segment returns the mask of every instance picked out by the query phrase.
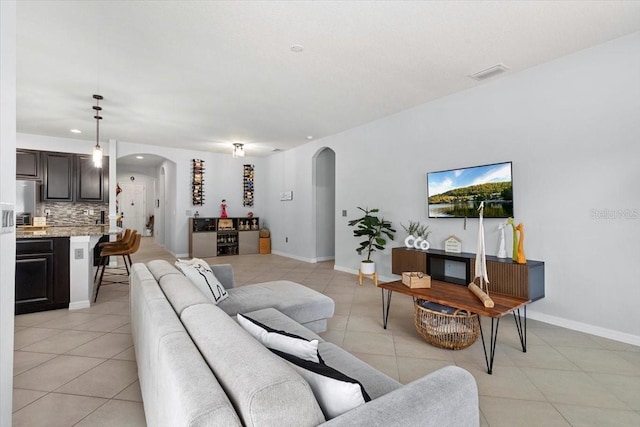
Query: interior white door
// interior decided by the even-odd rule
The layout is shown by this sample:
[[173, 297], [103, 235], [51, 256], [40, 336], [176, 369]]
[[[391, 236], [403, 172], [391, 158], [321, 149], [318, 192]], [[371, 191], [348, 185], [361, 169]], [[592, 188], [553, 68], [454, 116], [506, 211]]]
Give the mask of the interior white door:
[[128, 183], [121, 185], [122, 191], [118, 196], [118, 203], [120, 215], [122, 216], [122, 224], [123, 228], [130, 228], [135, 230], [144, 235], [144, 229], [146, 224], [145, 219], [146, 206], [145, 205], [145, 184], [134, 184]]

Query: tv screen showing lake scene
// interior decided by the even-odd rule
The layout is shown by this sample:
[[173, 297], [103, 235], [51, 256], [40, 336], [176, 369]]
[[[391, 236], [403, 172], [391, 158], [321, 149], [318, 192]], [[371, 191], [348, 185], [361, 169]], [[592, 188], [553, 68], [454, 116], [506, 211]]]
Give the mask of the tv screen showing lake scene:
[[484, 218], [504, 218], [513, 217], [512, 162], [494, 164], [428, 173], [427, 182], [428, 217], [432, 218], [445, 217], [479, 217], [478, 209], [481, 201], [485, 201]]

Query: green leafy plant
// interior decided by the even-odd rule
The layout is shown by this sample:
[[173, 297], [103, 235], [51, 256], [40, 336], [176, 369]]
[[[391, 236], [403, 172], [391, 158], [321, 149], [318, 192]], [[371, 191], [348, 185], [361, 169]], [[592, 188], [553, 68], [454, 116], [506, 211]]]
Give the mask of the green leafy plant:
[[401, 225], [408, 235], [412, 235], [415, 237], [420, 237], [426, 240], [431, 232], [429, 229], [429, 225], [421, 225], [419, 221], [415, 221], [409, 220], [409, 224], [410, 225], [406, 226], [401, 223]]
[[366, 239], [361, 241], [359, 246], [356, 250], [358, 254], [362, 254], [362, 252], [366, 252], [367, 256], [365, 262], [371, 262], [371, 254], [377, 250], [384, 250], [387, 241], [384, 236], [393, 241], [396, 230], [392, 228], [392, 223], [372, 214], [378, 213], [380, 209], [357, 208], [365, 213], [363, 217], [349, 221], [347, 225], [357, 227], [353, 232], [354, 237], [363, 237]]

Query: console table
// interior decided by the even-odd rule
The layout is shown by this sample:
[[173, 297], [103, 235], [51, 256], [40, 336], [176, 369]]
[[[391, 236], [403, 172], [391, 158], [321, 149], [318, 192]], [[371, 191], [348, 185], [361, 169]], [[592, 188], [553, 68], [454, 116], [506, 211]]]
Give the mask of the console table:
[[[500, 317], [513, 313], [523, 352], [526, 352], [526, 305], [530, 300], [517, 297], [493, 293], [489, 294], [495, 304], [493, 308], [486, 308], [476, 296], [466, 287], [436, 280], [431, 280], [431, 288], [410, 288], [398, 281], [379, 284], [382, 294], [382, 304], [383, 326], [386, 330], [392, 293], [396, 292], [407, 295], [412, 296], [415, 302], [416, 298], [422, 299], [463, 310], [491, 318], [491, 329], [489, 339], [489, 354], [487, 354], [487, 347], [481, 321], [480, 329], [488, 375], [492, 373]], [[523, 317], [520, 313], [521, 308], [523, 309]], [[385, 289], [387, 294], [385, 299]]]

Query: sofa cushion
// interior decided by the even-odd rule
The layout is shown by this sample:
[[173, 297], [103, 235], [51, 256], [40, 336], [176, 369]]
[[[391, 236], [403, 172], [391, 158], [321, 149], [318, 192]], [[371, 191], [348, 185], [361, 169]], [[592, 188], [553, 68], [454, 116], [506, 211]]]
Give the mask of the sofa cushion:
[[307, 361], [318, 363], [321, 361], [318, 352], [318, 340], [308, 340], [300, 336], [271, 328], [247, 316], [238, 313], [237, 320], [242, 327], [267, 348], [280, 351], [297, 357]]
[[182, 275], [182, 273], [178, 270], [166, 260], [154, 260], [147, 263], [146, 266], [156, 280], [159, 281], [163, 277], [167, 275]]
[[310, 385], [319, 404], [326, 418], [329, 419], [336, 417], [371, 400], [362, 385], [356, 380], [345, 375], [339, 371], [323, 363], [319, 363], [311, 362], [283, 352], [271, 350], [276, 354], [291, 363], [294, 367]]
[[239, 313], [246, 313], [260, 309], [272, 307], [283, 313], [302, 324], [332, 317], [334, 313], [334, 303], [332, 299], [320, 293], [299, 284], [289, 281], [276, 281], [242, 286], [227, 290], [230, 296], [225, 300], [220, 302], [219, 306], [229, 315], [234, 316]]
[[196, 261], [192, 262], [176, 261], [175, 266], [204, 294], [215, 304], [217, 304], [227, 298], [228, 294], [226, 290], [215, 276], [212, 270], [207, 264], [196, 259], [193, 259]]
[[181, 319], [189, 334], [231, 401], [243, 424], [247, 426], [315, 426], [324, 421], [324, 416], [307, 382], [291, 367], [281, 359], [273, 354], [252, 337], [219, 307], [211, 304], [189, 306], [182, 312]]
[[204, 295], [190, 280], [181, 274], [176, 275], [166, 275], [160, 279], [159, 284], [166, 297], [169, 301], [177, 314], [180, 315], [184, 309], [190, 306], [200, 304], [212, 304], [211, 300]]

